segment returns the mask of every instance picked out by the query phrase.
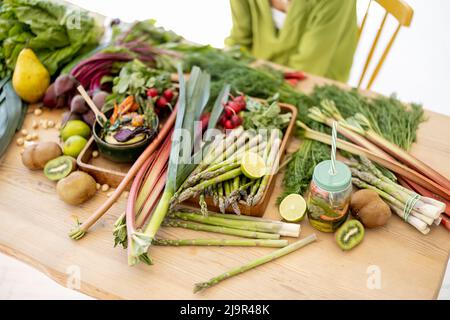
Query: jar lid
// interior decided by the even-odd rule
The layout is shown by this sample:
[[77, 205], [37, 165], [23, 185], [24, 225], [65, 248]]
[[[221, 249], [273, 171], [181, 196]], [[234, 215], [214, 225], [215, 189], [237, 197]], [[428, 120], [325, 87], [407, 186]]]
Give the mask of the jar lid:
[[347, 165], [340, 161], [336, 161], [335, 165], [336, 169], [336, 174], [332, 175], [330, 172], [331, 160], [326, 160], [316, 165], [313, 175], [313, 179], [314, 183], [322, 189], [332, 192], [337, 192], [345, 190], [351, 182], [351, 171]]

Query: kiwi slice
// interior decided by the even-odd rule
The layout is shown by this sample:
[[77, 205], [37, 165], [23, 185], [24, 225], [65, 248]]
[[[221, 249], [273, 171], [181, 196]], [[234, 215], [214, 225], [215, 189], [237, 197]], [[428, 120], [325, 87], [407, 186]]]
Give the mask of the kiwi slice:
[[64, 178], [77, 169], [77, 165], [75, 159], [69, 156], [61, 156], [47, 162], [44, 168], [44, 174], [48, 179], [53, 181], [57, 181]]
[[342, 225], [337, 231], [335, 235], [336, 236], [336, 240], [340, 248], [345, 251], [349, 250], [353, 248], [359, 244], [363, 240], [364, 236], [364, 228], [362, 224], [357, 220], [349, 220]]

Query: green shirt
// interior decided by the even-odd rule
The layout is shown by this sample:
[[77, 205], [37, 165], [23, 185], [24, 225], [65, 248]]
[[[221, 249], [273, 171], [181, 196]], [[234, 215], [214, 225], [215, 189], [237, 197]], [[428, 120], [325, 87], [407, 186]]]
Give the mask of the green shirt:
[[228, 47], [238, 45], [245, 48], [257, 58], [267, 60], [299, 70], [341, 81], [347, 81], [357, 43], [358, 31], [356, 13], [356, 0], [292, 0], [287, 12], [286, 18], [282, 28], [277, 30], [273, 21], [270, 0], [230, 0], [232, 13], [233, 25], [230, 36], [224, 41]]

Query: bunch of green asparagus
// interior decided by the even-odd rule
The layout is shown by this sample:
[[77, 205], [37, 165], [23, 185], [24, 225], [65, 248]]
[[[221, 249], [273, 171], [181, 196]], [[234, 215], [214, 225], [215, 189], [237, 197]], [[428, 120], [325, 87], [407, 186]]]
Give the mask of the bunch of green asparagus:
[[[243, 202], [249, 206], [254, 206], [260, 202], [267, 188], [271, 174], [275, 173], [279, 162], [282, 133], [279, 129], [258, 131], [252, 130], [245, 130], [240, 126], [226, 135], [218, 135], [208, 147], [202, 160], [180, 187], [171, 199], [171, 208], [188, 199], [198, 197], [201, 211], [205, 216], [208, 210], [205, 198], [210, 197], [223, 214], [229, 206], [236, 214], [240, 214], [239, 203]], [[241, 169], [241, 163], [243, 156], [248, 152], [258, 153], [266, 163], [267, 172], [263, 177], [256, 179], [251, 179], [245, 176]]]
[[441, 220], [440, 216], [446, 206], [441, 202], [434, 199], [417, 195], [412, 191], [398, 184], [387, 176], [368, 159], [364, 157], [360, 157], [359, 161], [354, 161], [350, 162], [351, 171], [353, 176], [352, 181], [354, 185], [360, 188], [373, 190], [379, 194], [391, 208], [391, 210], [422, 233], [426, 234], [430, 231], [430, 227], [433, 223], [439, 225]]

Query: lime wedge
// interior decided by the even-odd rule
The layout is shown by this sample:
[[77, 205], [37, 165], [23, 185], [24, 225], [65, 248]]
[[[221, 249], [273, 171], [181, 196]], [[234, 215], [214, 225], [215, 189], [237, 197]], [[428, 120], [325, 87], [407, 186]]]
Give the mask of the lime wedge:
[[281, 201], [279, 208], [279, 213], [283, 219], [289, 222], [298, 222], [304, 219], [306, 209], [306, 203], [304, 199], [301, 195], [297, 194], [290, 194]]
[[246, 176], [251, 179], [255, 179], [260, 178], [266, 174], [266, 167], [264, 159], [259, 155], [256, 153], [252, 152], [248, 152], [243, 156], [241, 164], [241, 169], [245, 176]]

